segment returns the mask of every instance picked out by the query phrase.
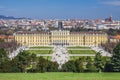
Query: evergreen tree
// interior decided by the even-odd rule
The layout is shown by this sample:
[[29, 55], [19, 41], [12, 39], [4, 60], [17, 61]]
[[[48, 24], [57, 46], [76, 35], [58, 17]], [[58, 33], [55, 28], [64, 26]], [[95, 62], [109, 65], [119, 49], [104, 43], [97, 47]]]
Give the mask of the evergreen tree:
[[98, 52], [95, 57], [94, 62], [96, 63], [94, 63], [98, 71], [101, 72], [103, 70], [104, 66], [102, 59], [102, 55]]
[[4, 40], [0, 38], [0, 43], [3, 42], [4, 42]]
[[112, 71], [116, 72], [120, 72], [120, 43], [114, 48], [112, 57], [111, 58]]
[[8, 54], [6, 50], [2, 48], [0, 50], [0, 72], [9, 72], [10, 68], [10, 63], [9, 65], [10, 60], [8, 56]]
[[[15, 72], [20, 72], [18, 71], [23, 72], [27, 72], [27, 69], [30, 65], [31, 60], [30, 53], [25, 52], [25, 51], [21, 52], [11, 61], [14, 63], [11, 64], [13, 67], [11, 71], [14, 72], [14, 70], [18, 70]], [[15, 66], [14, 67], [14, 65], [15, 65]]]
[[87, 57], [87, 61], [86, 68], [87, 70], [85, 71], [90, 72], [95, 72], [96, 71], [96, 67], [95, 67], [91, 58], [92, 57]]
[[57, 62], [52, 62], [47, 60], [47, 72], [57, 72], [58, 70], [59, 65], [58, 64]]
[[0, 51], [0, 61], [4, 61], [9, 59], [7, 51], [5, 49], [1, 48]]
[[36, 54], [31, 53], [33, 54], [30, 55], [31, 61], [31, 69], [35, 69], [37, 64], [37, 58]]
[[84, 72], [84, 66], [83, 68], [84, 64], [84, 57], [80, 58], [75, 61], [76, 71], [79, 72]]
[[47, 59], [46, 61], [43, 57], [39, 57], [39, 59], [37, 65], [37, 71], [42, 72], [40, 73], [46, 72], [47, 68]]
[[113, 70], [112, 71], [112, 66], [111, 61], [107, 61], [104, 67], [104, 72], [112, 72]]
[[15, 57], [15, 58], [10, 61], [11, 65], [10, 72], [15, 72], [13, 73], [20, 72], [21, 72], [20, 66], [18, 65], [19, 63], [17, 62], [19, 62], [18, 58]]
[[62, 65], [62, 71], [65, 72], [75, 72], [76, 71], [75, 62], [72, 60], [71, 60], [66, 63]]

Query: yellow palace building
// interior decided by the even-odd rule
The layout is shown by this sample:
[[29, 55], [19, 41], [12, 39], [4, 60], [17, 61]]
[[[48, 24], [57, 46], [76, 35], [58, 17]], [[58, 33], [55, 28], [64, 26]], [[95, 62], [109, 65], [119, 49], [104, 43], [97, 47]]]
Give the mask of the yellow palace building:
[[23, 45], [30, 46], [40, 46], [55, 45], [64, 45], [79, 46], [97, 46], [102, 43], [104, 43], [108, 41], [108, 37], [106, 33], [98, 32], [71, 32], [67, 30], [53, 30], [55, 31], [45, 32], [18, 32], [14, 33], [15, 40], [19, 43]]

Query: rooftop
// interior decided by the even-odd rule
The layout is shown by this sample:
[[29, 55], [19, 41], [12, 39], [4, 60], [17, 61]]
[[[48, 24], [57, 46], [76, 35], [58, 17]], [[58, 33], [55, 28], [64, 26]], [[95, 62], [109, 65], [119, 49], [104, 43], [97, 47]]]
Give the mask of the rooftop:
[[[43, 32], [33, 31], [18, 31], [20, 32], [16, 32], [16, 34], [49, 34], [51, 32], [47, 32], [41, 31]], [[70, 34], [105, 34], [107, 33], [101, 32], [88, 32], [82, 31], [80, 32], [70, 32]]]
[[120, 39], [120, 35], [115, 35], [117, 36], [112, 36], [109, 38], [116, 39]]

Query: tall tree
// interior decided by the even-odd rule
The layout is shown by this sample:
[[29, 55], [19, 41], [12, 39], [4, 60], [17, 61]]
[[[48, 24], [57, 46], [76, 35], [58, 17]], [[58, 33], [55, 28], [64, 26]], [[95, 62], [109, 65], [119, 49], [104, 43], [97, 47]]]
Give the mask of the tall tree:
[[114, 48], [112, 57], [111, 58], [112, 71], [116, 72], [120, 72], [120, 43]]
[[34, 55], [33, 52], [30, 56], [31, 60], [30, 58], [30, 67], [26, 68], [29, 70], [26, 71], [31, 72], [36, 72], [38, 70], [36, 69], [37, 63], [37, 59], [38, 59], [35, 53]]
[[[22, 72], [26, 72], [28, 67], [30, 66], [30, 63], [31, 59], [30, 54], [24, 51], [22, 52], [21, 52], [12, 60], [13, 62], [12, 66], [13, 64], [14, 68], [14, 69], [11, 70], [17, 70], [19, 73], [19, 71]], [[14, 66], [15, 65], [17, 66]]]
[[87, 72], [95, 72], [96, 71], [96, 67], [95, 67], [93, 62], [91, 58], [92, 57], [87, 57], [86, 63], [87, 61], [86, 68]]
[[9, 72], [10, 64], [9, 63], [9, 59], [7, 51], [5, 49], [1, 48], [0, 51], [0, 72]]
[[46, 61], [43, 57], [39, 57], [39, 59], [37, 65], [37, 70], [42, 73], [46, 71], [47, 67], [47, 59]]
[[83, 68], [84, 64], [84, 61], [85, 63], [84, 58], [83, 56], [82, 58], [80, 58], [75, 61], [76, 71], [79, 72], [84, 72], [84, 66]]
[[3, 42], [4, 42], [4, 40], [0, 38], [0, 43]]
[[102, 55], [98, 52], [95, 57], [94, 61], [96, 62], [94, 63], [98, 71], [101, 72], [103, 70], [104, 66], [102, 59]]
[[76, 71], [75, 62], [76, 61], [71, 60], [66, 63], [62, 65], [62, 71], [65, 72], [75, 72]]
[[47, 59], [47, 72], [57, 72], [58, 70], [58, 68], [59, 66], [57, 62], [48, 61]]

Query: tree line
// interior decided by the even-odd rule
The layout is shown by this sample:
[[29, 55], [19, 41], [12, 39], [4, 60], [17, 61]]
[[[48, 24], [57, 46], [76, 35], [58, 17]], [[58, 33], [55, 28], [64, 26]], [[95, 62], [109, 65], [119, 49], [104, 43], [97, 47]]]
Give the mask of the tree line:
[[4, 48], [4, 49], [10, 53], [17, 49], [17, 48], [21, 45], [16, 42], [17, 41], [5, 42], [0, 39], [0, 49]]
[[43, 73], [44, 72], [79, 72], [77, 73], [82, 72], [120, 72], [120, 42], [113, 50], [112, 57], [104, 57], [100, 55], [102, 54], [98, 53], [97, 53], [95, 57], [80, 57], [80, 58], [75, 60], [71, 60], [66, 63], [62, 65], [62, 69], [59, 70], [58, 68], [59, 64], [58, 66], [57, 62], [53, 62], [48, 60], [49, 59], [45, 59], [42, 57], [38, 57], [34, 54], [31, 54], [25, 51], [19, 53], [15, 58], [11, 59], [9, 59], [7, 51], [3, 48], [0, 49], [0, 72], [6, 73], [9, 72], [14, 73], [12, 72], [16, 73], [20, 72], [24, 73], [28, 72], [26, 73], [32, 73], [39, 72]]

